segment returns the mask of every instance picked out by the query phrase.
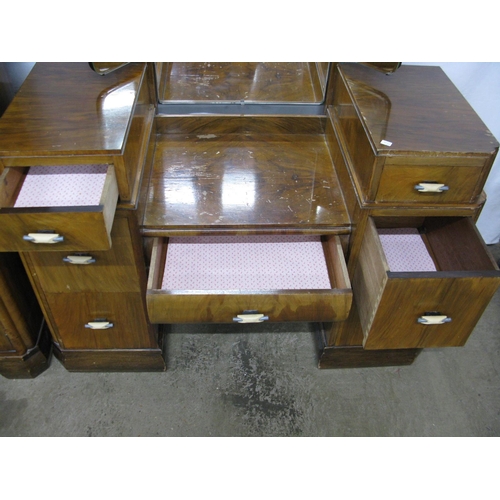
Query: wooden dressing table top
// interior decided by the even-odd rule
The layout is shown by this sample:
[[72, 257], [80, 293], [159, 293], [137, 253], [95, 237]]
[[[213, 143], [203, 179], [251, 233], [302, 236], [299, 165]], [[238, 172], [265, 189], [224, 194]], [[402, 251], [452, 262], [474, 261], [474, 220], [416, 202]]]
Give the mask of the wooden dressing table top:
[[94, 154], [119, 154], [123, 152], [137, 95], [146, 67], [146, 63], [132, 63], [106, 76], [101, 76], [91, 70], [88, 63], [37, 63], [0, 121], [0, 156], [6, 157], [47, 156]]
[[[421, 153], [491, 154], [498, 146], [498, 142], [470, 105], [440, 67], [403, 65], [393, 74], [388, 75], [354, 63], [341, 63], [340, 69], [357, 104], [377, 153], [389, 155], [408, 152]], [[390, 141], [391, 145], [380, 144], [381, 140]]]
[[155, 157], [147, 196], [143, 228], [145, 234], [157, 236], [192, 233], [284, 232], [347, 233], [350, 229], [350, 221], [324, 133], [325, 119], [316, 117], [236, 117], [232, 116], [200, 117], [165, 117], [158, 119]]

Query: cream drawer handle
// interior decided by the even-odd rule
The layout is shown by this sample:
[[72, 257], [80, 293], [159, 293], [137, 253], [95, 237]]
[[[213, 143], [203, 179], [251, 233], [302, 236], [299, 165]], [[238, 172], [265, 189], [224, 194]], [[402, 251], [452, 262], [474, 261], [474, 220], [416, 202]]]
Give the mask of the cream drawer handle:
[[436, 193], [440, 193], [449, 190], [449, 187], [444, 184], [440, 183], [428, 182], [422, 182], [416, 185], [415, 184], [415, 189], [420, 192]]
[[445, 315], [428, 315], [426, 316], [421, 316], [417, 321], [422, 324], [427, 325], [436, 325], [441, 324], [448, 323], [452, 321], [453, 320]]
[[52, 244], [64, 241], [64, 237], [54, 233], [30, 233], [27, 235], [23, 235], [23, 239], [34, 243], [47, 244]]
[[85, 265], [97, 262], [96, 261], [92, 256], [90, 256], [70, 255], [65, 258], [63, 258], [63, 261], [72, 264]]
[[85, 324], [85, 328], [94, 329], [107, 329], [111, 328], [115, 325], [114, 324], [104, 320], [105, 321], [95, 321]]
[[262, 314], [256, 313], [246, 313], [238, 315], [234, 318], [233, 319], [234, 322], [243, 323], [260, 323], [266, 320], [269, 320], [269, 317]]

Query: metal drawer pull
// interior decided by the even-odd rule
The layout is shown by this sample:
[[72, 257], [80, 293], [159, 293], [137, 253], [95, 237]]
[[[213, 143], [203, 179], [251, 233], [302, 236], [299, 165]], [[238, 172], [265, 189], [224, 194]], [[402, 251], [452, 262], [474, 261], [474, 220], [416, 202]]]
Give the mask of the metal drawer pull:
[[92, 256], [72, 255], [70, 255], [62, 259], [64, 260], [62, 261], [67, 262], [73, 264], [85, 265], [93, 263], [97, 262], [96, 261]]
[[246, 313], [238, 315], [234, 318], [233, 319], [234, 322], [243, 323], [260, 323], [266, 320], [269, 320], [269, 317], [262, 314], [256, 313]]
[[101, 321], [95, 321], [85, 324], [85, 328], [96, 329], [107, 329], [111, 328], [115, 325], [105, 320]]
[[52, 244], [64, 241], [64, 237], [54, 233], [29, 233], [28, 235], [24, 235], [22, 239], [35, 243], [48, 244]]
[[427, 325], [434, 325], [448, 323], [452, 321], [453, 320], [445, 315], [429, 315], [427, 316], [421, 316], [417, 321], [422, 324]]
[[449, 187], [444, 184], [435, 182], [422, 182], [416, 185], [415, 184], [415, 189], [420, 192], [439, 193], [450, 190], [449, 189]]

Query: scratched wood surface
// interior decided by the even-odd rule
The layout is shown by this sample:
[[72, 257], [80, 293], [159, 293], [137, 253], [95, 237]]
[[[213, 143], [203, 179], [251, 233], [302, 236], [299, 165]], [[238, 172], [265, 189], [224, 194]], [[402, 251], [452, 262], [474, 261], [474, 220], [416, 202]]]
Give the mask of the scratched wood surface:
[[224, 62], [220, 63], [198, 62], [185, 63], [178, 62], [163, 64], [162, 79], [160, 86], [160, 101], [236, 101], [297, 102], [317, 103], [322, 101], [323, 95], [321, 80], [324, 69], [323, 65], [316, 67], [316, 63], [296, 62], [235, 62]]
[[156, 235], [171, 235], [186, 232], [246, 232], [313, 231], [320, 234], [348, 232], [350, 223], [340, 187], [323, 133], [304, 133], [305, 127], [298, 133], [281, 133], [286, 127], [281, 120], [269, 119], [265, 127], [262, 118], [256, 130], [244, 125], [246, 118], [236, 125], [237, 121], [230, 121], [234, 128], [222, 127], [223, 131], [214, 124], [212, 129], [206, 124], [195, 133], [158, 134], [152, 174], [147, 195], [143, 227], [145, 234]]
[[86, 63], [47, 63], [36, 64], [15, 98], [0, 120], [0, 156], [12, 157], [99, 154], [120, 154], [124, 148], [130, 125], [130, 119], [145, 71], [145, 63], [132, 63], [106, 76], [97, 75]]

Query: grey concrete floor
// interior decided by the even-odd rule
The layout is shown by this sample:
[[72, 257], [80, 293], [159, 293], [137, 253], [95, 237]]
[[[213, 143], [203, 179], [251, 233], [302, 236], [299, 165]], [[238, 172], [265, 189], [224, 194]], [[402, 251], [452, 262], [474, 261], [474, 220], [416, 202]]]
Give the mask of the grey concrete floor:
[[[254, 325], [243, 333], [234, 325], [209, 329], [196, 326], [183, 326], [167, 336], [167, 371], [163, 373], [70, 373], [54, 358], [48, 370], [33, 380], [11, 380], [0, 377], [0, 436], [500, 436], [500, 290], [491, 302], [465, 347], [423, 350], [412, 366], [337, 370], [321, 370], [317, 368], [312, 325], [278, 325], [262, 334]], [[500, 246], [490, 247], [496, 258], [500, 258]]]

